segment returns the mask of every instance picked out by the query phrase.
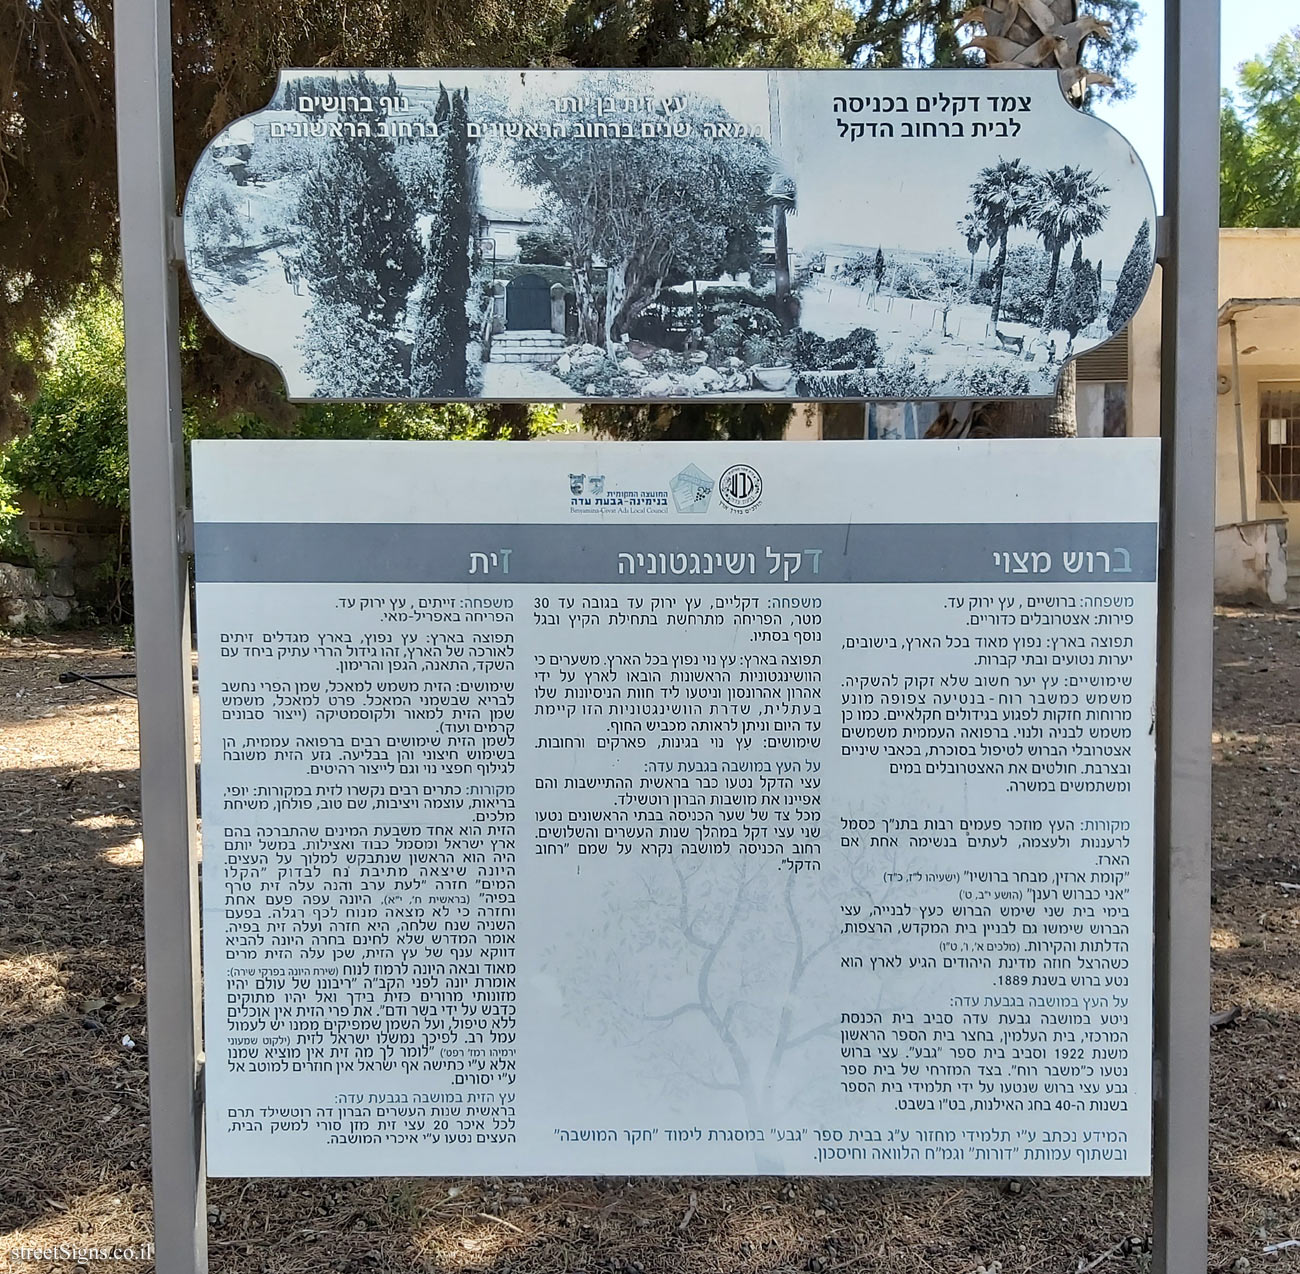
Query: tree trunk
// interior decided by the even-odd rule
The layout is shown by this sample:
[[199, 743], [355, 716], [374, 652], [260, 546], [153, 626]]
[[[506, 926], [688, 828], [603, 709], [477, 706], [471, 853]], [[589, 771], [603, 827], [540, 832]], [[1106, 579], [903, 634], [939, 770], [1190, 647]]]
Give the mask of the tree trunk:
[[1065, 242], [1059, 242], [1054, 246], [1051, 261], [1048, 284], [1044, 301], [1044, 328], [1050, 331], [1047, 321], [1050, 315], [1050, 309], [1055, 295], [1059, 277], [1060, 262]]
[[1056, 438], [1077, 437], [1077, 408], [1076, 390], [1077, 386], [1075, 365], [1071, 362], [1064, 366], [1058, 388], [1058, 392], [1047, 421], [1046, 430], [1047, 436]]
[[627, 276], [630, 264], [626, 258], [607, 267], [605, 307], [605, 337], [604, 342], [607, 354], [612, 358], [618, 350], [615, 328], [617, 319], [623, 307], [627, 293]]
[[578, 318], [578, 334], [581, 341], [595, 343], [599, 338], [599, 318], [586, 266], [576, 266], [573, 271], [573, 277]]
[[784, 328], [788, 331], [793, 325], [793, 315], [791, 311], [791, 275], [789, 261], [788, 236], [786, 209], [778, 203], [774, 212], [775, 286], [775, 295], [778, 313]]
[[999, 242], [999, 249], [996, 267], [997, 280], [995, 296], [992, 311], [992, 323], [995, 328], [1000, 318], [1000, 310], [1003, 294], [1005, 273], [1008, 251], [1008, 235], [1005, 231], [1001, 236]]

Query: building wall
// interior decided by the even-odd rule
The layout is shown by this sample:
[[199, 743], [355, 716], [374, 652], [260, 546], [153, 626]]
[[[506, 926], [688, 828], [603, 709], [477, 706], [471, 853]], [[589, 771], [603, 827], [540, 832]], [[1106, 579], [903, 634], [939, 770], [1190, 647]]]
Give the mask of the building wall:
[[[1217, 441], [1216, 524], [1221, 526], [1245, 521], [1287, 517], [1294, 569], [1300, 562], [1300, 507], [1260, 499], [1260, 386], [1274, 381], [1300, 385], [1300, 311], [1273, 308], [1240, 317], [1239, 348], [1257, 347], [1255, 353], [1240, 357], [1242, 417], [1242, 455], [1246, 476], [1246, 507], [1243, 519], [1234, 393], [1231, 387], [1217, 396]], [[1300, 297], [1300, 229], [1223, 229], [1220, 236], [1219, 295], [1221, 304], [1233, 299]], [[1130, 369], [1130, 434], [1153, 437], [1159, 433], [1161, 273], [1158, 269], [1154, 284], [1132, 324]], [[1218, 373], [1231, 381], [1232, 364], [1229, 328], [1220, 328]]]
[[[1270, 382], [1300, 383], [1300, 352], [1293, 339], [1300, 312], [1275, 307], [1241, 316], [1239, 323], [1239, 348], [1257, 347], [1257, 353], [1239, 356], [1242, 412], [1242, 454], [1246, 478], [1246, 520], [1285, 517], [1289, 524], [1289, 541], [1300, 553], [1300, 508], [1260, 498], [1260, 385]], [[1224, 229], [1220, 241], [1220, 300], [1300, 296], [1300, 229]], [[1234, 392], [1219, 395], [1216, 521], [1221, 525], [1242, 520]], [[1220, 375], [1232, 377], [1230, 332], [1226, 325], [1220, 331]]]

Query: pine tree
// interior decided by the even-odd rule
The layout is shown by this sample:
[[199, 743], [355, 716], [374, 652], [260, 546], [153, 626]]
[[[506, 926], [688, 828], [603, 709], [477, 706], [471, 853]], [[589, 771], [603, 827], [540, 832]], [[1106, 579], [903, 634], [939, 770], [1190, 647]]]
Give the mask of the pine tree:
[[443, 124], [443, 172], [425, 253], [421, 293], [415, 317], [411, 378], [412, 393], [421, 398], [463, 397], [467, 391], [467, 351], [471, 334], [467, 306], [470, 283], [470, 255], [473, 214], [473, 196], [467, 104], [463, 93], [448, 94], [441, 88], [436, 116]]
[[1108, 327], [1111, 333], [1118, 332], [1135, 314], [1143, 298], [1150, 279], [1151, 265], [1151, 229], [1149, 220], [1144, 219], [1124, 264], [1117, 285], [1115, 298], [1108, 318]]
[[877, 289], [882, 285], [886, 265], [885, 258], [883, 252], [883, 248], [878, 248], [875, 258], [873, 270]]

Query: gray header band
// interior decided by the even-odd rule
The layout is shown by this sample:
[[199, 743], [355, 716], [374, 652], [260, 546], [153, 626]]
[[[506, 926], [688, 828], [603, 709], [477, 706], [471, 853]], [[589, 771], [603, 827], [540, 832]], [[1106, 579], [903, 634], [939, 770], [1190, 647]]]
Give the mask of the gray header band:
[[1147, 583], [1156, 579], [1157, 528], [1155, 523], [908, 524], [719, 525], [497, 524], [200, 523], [196, 527], [196, 578], [201, 582], [380, 584], [738, 585], [775, 584], [794, 588], [846, 583]]

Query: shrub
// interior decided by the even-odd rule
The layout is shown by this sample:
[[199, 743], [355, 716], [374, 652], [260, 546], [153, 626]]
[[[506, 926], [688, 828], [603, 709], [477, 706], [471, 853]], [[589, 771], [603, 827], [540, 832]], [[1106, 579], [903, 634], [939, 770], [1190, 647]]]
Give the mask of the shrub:
[[793, 334], [791, 343], [792, 347], [792, 362], [796, 368], [812, 370], [821, 369], [827, 366], [825, 351], [827, 340], [814, 332], [799, 328]]
[[636, 386], [634, 378], [622, 373], [612, 360], [604, 360], [593, 368], [584, 372], [574, 368], [567, 379], [579, 391], [601, 397], [636, 397]]
[[659, 347], [680, 351], [684, 350], [693, 325], [693, 304], [690, 299], [673, 293], [664, 293], [659, 300], [646, 306], [632, 321], [629, 327], [629, 335], [634, 339]]
[[860, 371], [810, 371], [803, 371], [798, 377], [797, 391], [801, 396], [813, 401], [866, 396], [869, 379]]
[[892, 364], [881, 364], [867, 379], [871, 396], [888, 399], [919, 399], [931, 397], [934, 392], [934, 384], [924, 370], [911, 361], [900, 360]]
[[740, 349], [746, 335], [736, 324], [729, 322], [723, 322], [705, 341], [720, 354], [729, 355], [736, 354]]
[[973, 367], [960, 372], [953, 381], [953, 391], [971, 399], [983, 399], [1029, 395], [1032, 389], [1029, 373], [1009, 362], [1001, 365]]
[[739, 303], [771, 311], [775, 299], [770, 295], [761, 293], [750, 288], [736, 287], [713, 286], [705, 288], [700, 294], [699, 300], [706, 308], [727, 303]]
[[874, 286], [876, 282], [875, 263], [875, 254], [860, 252], [849, 258], [835, 269], [835, 275], [853, 287]]
[[0, 560], [26, 566], [37, 564], [33, 548], [21, 526], [21, 509], [17, 501], [18, 489], [6, 476], [2, 467], [0, 467]]
[[936, 295], [940, 287], [939, 280], [934, 271], [924, 264], [910, 261], [899, 261], [887, 268], [883, 281], [884, 285], [903, 297], [911, 299], [929, 299]]
[[773, 366], [786, 361], [788, 356], [783, 343], [763, 335], [749, 335], [744, 338], [741, 349], [741, 355], [746, 362], [754, 366]]
[[879, 352], [878, 341], [874, 331], [860, 327], [852, 330], [848, 335], [826, 341], [824, 366], [834, 369], [843, 368], [864, 368], [873, 366], [877, 360]]
[[565, 241], [561, 235], [549, 227], [544, 227], [537, 230], [528, 231], [519, 235], [517, 240], [518, 252], [517, 260], [521, 264], [565, 265], [567, 260]]
[[792, 360], [797, 368], [812, 370], [844, 370], [874, 366], [880, 351], [875, 333], [869, 329], [858, 327], [845, 336], [828, 340], [813, 332], [800, 330], [795, 333], [792, 340]]
[[744, 301], [728, 301], [705, 305], [703, 316], [703, 326], [706, 333], [713, 333], [722, 326], [735, 327], [742, 336], [756, 335], [779, 339], [783, 334], [780, 320], [766, 307], [755, 306]]
[[[1042, 322], [1050, 270], [1050, 257], [1033, 245], [1024, 245], [1013, 249], [1008, 254], [1000, 317], [1007, 320], [1038, 324]], [[994, 274], [990, 279], [991, 288], [987, 302], [992, 302], [996, 279]]]

